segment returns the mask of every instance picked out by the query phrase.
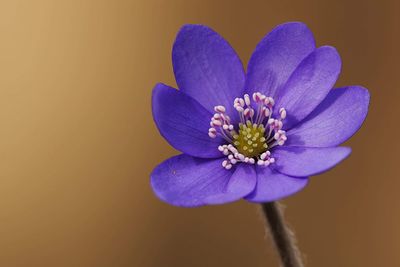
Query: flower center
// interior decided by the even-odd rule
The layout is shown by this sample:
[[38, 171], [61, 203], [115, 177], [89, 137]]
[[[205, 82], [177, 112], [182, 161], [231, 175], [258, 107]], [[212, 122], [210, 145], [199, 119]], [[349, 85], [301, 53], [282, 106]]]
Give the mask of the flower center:
[[252, 124], [251, 121], [247, 121], [246, 124], [239, 123], [239, 135], [233, 135], [234, 141], [233, 143], [239, 152], [245, 156], [250, 157], [256, 157], [267, 150], [268, 146], [266, 142], [266, 138], [264, 137], [265, 129], [263, 124]]
[[214, 106], [215, 113], [211, 119], [208, 135], [212, 138], [220, 136], [226, 140], [228, 144], [219, 146], [218, 149], [228, 158], [221, 163], [224, 168], [229, 169], [238, 162], [243, 162], [251, 164], [257, 164], [261, 166], [267, 166], [276, 161], [271, 155], [270, 149], [277, 145], [282, 146], [287, 139], [286, 132], [282, 129], [283, 125], [283, 121], [286, 117], [286, 111], [283, 107], [279, 111], [279, 119], [272, 118], [274, 102], [273, 98], [264, 95], [256, 91], [252, 96], [252, 102], [249, 95], [245, 94], [243, 98], [235, 98], [233, 107], [239, 112], [240, 122], [236, 128], [231, 122], [230, 117], [225, 113], [227, 109], [223, 106]]

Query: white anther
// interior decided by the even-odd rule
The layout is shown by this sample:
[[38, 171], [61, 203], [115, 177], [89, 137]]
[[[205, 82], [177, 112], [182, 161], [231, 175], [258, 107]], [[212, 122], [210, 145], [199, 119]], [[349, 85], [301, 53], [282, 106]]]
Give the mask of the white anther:
[[244, 97], [245, 104], [248, 106], [250, 106], [251, 103], [250, 98], [248, 94], [245, 94]]
[[268, 156], [267, 155], [266, 153], [262, 153], [260, 156], [261, 161], [262, 160], [266, 160], [264, 159]]
[[242, 161], [246, 160], [245, 159], [245, 156], [244, 155], [239, 153], [237, 156], [238, 159]]
[[230, 117], [229, 116], [225, 114], [221, 114], [221, 116], [225, 121], [229, 122], [230, 121]]
[[270, 106], [274, 106], [275, 102], [273, 98], [271, 97], [269, 97], [269, 104]]
[[251, 108], [246, 108], [244, 111], [244, 116], [249, 117], [253, 117], [254, 113], [254, 110]]
[[229, 161], [225, 160], [222, 162], [222, 166], [225, 167], [227, 167], [225, 166], [229, 163], [227, 162]]
[[212, 126], [222, 126], [222, 122], [219, 120], [217, 120], [213, 118], [211, 122], [212, 124]]
[[[274, 129], [276, 129], [280, 130], [283, 126], [283, 125], [282, 121], [274, 119], [273, 120], [272, 124], [271, 122], [271, 127]], [[270, 123], [270, 120], [267, 122]]]
[[232, 164], [229, 164], [225, 166], [225, 170], [226, 169], [228, 170], [232, 168]]
[[255, 112], [254, 109], [250, 108], [246, 108], [244, 111], [244, 116], [251, 118], [253, 117]]
[[213, 118], [218, 119], [222, 118], [221, 117], [221, 115], [217, 113], [216, 112], [213, 116]]
[[215, 112], [218, 112], [223, 113], [227, 110], [226, 109], [224, 106], [220, 105], [219, 106], [215, 106], [214, 108]]
[[228, 130], [229, 129], [229, 125], [225, 124], [221, 127], [225, 130]]
[[261, 166], [264, 165], [264, 161], [263, 160], [259, 160], [258, 159], [257, 164]]
[[253, 94], [253, 99], [256, 103], [263, 102], [263, 101], [265, 98], [265, 96], [258, 92], [254, 93]]
[[281, 120], [282, 119], [285, 119], [287, 114], [285, 109], [283, 108], [282, 107], [279, 111]]
[[234, 127], [231, 123], [228, 128], [228, 129], [232, 131], [233, 129], [234, 131]]
[[255, 162], [254, 158], [250, 158], [248, 162], [248, 163], [252, 164], [256, 163]]
[[268, 120], [268, 124], [270, 125], [274, 124], [275, 121], [276, 120], [272, 118]]
[[212, 138], [216, 138], [217, 135], [215, 133], [209, 132], [208, 133], [209, 137]]
[[236, 159], [232, 159], [231, 158], [230, 163], [234, 165], [235, 163], [236, 165], [237, 161]]
[[228, 148], [233, 154], [238, 153], [238, 151], [235, 147], [231, 146], [232, 147], [228, 147]]
[[234, 106], [236, 110], [240, 113], [242, 113], [244, 110], [244, 108], [240, 106]]
[[224, 151], [224, 147], [220, 145], [219, 147], [218, 145], [218, 149], [221, 153], [222, 152]]
[[236, 98], [234, 101], [234, 107], [244, 107], [244, 103], [245, 104], [243, 99], [241, 98]]

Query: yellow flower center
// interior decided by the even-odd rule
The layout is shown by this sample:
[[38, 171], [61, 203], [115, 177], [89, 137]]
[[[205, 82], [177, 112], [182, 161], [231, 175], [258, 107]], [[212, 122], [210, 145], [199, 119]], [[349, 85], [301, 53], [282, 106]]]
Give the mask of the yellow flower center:
[[260, 155], [268, 149], [267, 141], [264, 134], [265, 133], [265, 129], [263, 124], [253, 124], [247, 119], [246, 124], [240, 123], [239, 126], [239, 133], [233, 136], [234, 140], [234, 144], [238, 151], [245, 156], [250, 158], [252, 157], [256, 157]]

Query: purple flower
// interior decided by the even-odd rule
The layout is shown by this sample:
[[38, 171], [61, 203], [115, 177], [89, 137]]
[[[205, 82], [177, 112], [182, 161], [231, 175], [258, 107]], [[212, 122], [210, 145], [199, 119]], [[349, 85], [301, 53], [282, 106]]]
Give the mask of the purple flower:
[[326, 171], [345, 159], [351, 152], [351, 148], [339, 146], [356, 132], [364, 121], [368, 110], [369, 100], [368, 90], [360, 86], [354, 86], [332, 89], [340, 73], [341, 61], [337, 51], [331, 46], [316, 47], [312, 33], [304, 23], [292, 22], [278, 26], [258, 44], [249, 62], [246, 74], [239, 58], [230, 45], [217, 33], [203, 25], [185, 25], [177, 35], [172, 52], [173, 67], [179, 91], [161, 83], [155, 86], [152, 97], [152, 108], [154, 120], [162, 136], [175, 148], [183, 153], [168, 159], [156, 167], [151, 175], [151, 186], [159, 198], [173, 205], [190, 207], [226, 203], [243, 198], [251, 202], [268, 202], [278, 200], [298, 192], [307, 185], [309, 177]]

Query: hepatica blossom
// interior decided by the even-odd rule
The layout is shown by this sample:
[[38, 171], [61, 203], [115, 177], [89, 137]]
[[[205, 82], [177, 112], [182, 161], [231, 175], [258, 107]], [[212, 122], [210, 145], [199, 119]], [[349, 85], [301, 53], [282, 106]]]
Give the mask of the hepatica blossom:
[[159, 198], [173, 205], [190, 207], [226, 203], [243, 198], [251, 202], [269, 202], [281, 199], [299, 191], [307, 185], [309, 177], [326, 171], [345, 159], [351, 152], [351, 148], [339, 146], [357, 131], [366, 117], [369, 101], [369, 91], [359, 85], [332, 89], [341, 70], [341, 60], [335, 48], [328, 46], [316, 47], [312, 33], [304, 23], [293, 22], [280, 25], [262, 39], [251, 56], [246, 73], [238, 56], [229, 44], [217, 33], [208, 27], [200, 25], [186, 25], [179, 31], [173, 47], [172, 58], [175, 77], [179, 90], [163, 84], [157, 84], [153, 90], [152, 107], [154, 120], [161, 134], [171, 145], [183, 153], [166, 160], [155, 168], [151, 175], [151, 186]]

